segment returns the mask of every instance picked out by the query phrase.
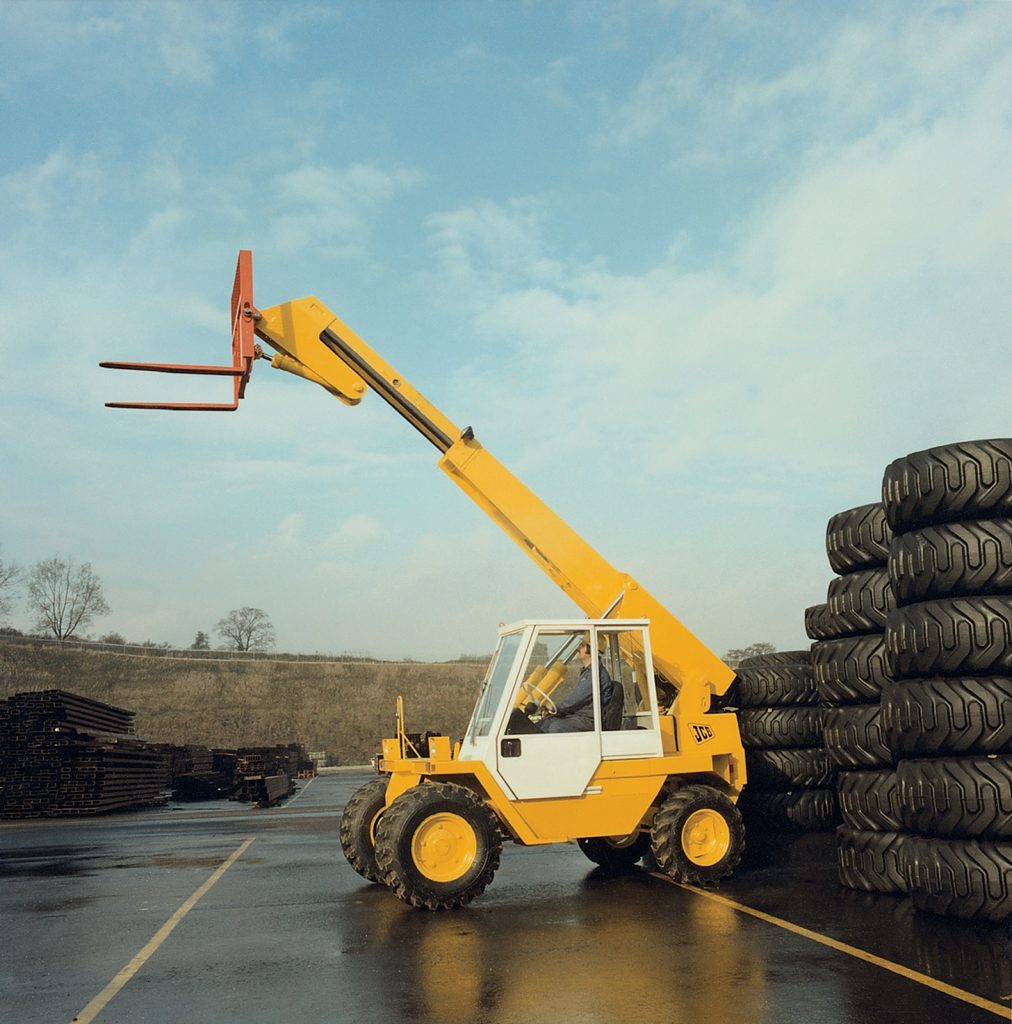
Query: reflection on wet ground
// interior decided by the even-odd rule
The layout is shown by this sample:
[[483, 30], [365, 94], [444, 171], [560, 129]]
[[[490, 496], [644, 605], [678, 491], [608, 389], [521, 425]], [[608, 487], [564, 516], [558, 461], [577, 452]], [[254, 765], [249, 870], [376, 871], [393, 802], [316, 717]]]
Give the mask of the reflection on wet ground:
[[[484, 897], [462, 910], [434, 915], [409, 909], [381, 887], [365, 884], [342, 860], [336, 835], [340, 810], [366, 775], [321, 776], [294, 806], [253, 814], [214, 813], [213, 805], [136, 815], [126, 828], [125, 820], [0, 826], [0, 906], [9, 940], [0, 945], [0, 978], [18, 1024], [72, 1019], [246, 837], [255, 841], [101, 1014], [100, 1022], [168, 1024], [182, 1020], [276, 1024], [281, 1021], [540, 1024], [645, 1022], [859, 1024], [949, 1021], [970, 1024], [1001, 1019], [998, 1013], [962, 1001], [655, 878], [647, 869], [616, 876], [591, 866], [575, 846], [504, 850], [502, 867]], [[741, 873], [720, 891], [733, 900], [1006, 1005], [1012, 987], [1006, 930], [922, 915], [903, 899], [851, 892], [836, 884], [832, 835], [814, 835], [752, 848]]]

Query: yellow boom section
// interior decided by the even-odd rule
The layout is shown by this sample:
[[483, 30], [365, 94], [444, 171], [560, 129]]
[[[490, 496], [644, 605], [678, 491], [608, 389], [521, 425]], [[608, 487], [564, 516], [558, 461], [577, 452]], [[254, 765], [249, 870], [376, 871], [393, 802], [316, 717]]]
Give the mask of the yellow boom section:
[[469, 427], [464, 432], [419, 393], [355, 333], [315, 298], [304, 298], [260, 311], [255, 333], [277, 351], [271, 365], [319, 384], [346, 404], [356, 405], [371, 387], [440, 450], [439, 467], [516, 542], [589, 617], [597, 618], [616, 612], [624, 618], [649, 618], [654, 670], [679, 687], [678, 710], [702, 713], [709, 708], [711, 694], [724, 694], [735, 674], [629, 574], [620, 573], [508, 470], [476, 441]]

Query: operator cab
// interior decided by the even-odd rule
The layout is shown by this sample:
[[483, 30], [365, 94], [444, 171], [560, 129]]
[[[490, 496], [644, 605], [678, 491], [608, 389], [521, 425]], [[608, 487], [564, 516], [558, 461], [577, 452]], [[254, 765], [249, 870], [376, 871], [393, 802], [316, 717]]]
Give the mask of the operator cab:
[[[662, 744], [649, 641], [649, 625], [646, 620], [582, 619], [516, 623], [501, 628], [498, 647], [488, 668], [472, 718], [460, 747], [460, 760], [481, 760], [518, 800], [586, 795], [586, 785], [604, 760], [662, 756]], [[548, 731], [543, 724], [564, 716], [586, 691], [588, 673], [591, 681], [591, 703], [582, 702], [578, 726], [571, 731]], [[611, 681], [611, 700], [602, 703], [602, 688], [607, 695]], [[579, 657], [580, 648], [589, 644], [589, 656]]]

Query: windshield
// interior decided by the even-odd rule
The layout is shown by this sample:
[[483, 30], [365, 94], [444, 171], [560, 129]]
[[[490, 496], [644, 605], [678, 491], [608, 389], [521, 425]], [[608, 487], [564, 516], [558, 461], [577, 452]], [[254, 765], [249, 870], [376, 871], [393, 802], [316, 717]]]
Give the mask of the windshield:
[[488, 735], [494, 716], [507, 681], [521, 641], [522, 633], [511, 633], [501, 639], [499, 646], [487, 673], [482, 692], [475, 710], [469, 731], [470, 735], [477, 737]]

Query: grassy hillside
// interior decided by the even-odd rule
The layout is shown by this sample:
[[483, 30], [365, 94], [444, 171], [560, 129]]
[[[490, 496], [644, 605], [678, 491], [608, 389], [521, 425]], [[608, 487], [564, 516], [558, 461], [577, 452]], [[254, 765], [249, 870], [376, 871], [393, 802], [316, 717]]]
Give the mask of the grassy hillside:
[[345, 764], [363, 763], [376, 751], [381, 737], [393, 735], [396, 695], [403, 694], [409, 731], [439, 730], [459, 739], [467, 724], [484, 670], [482, 665], [363, 662], [290, 662], [160, 658], [8, 642], [0, 644], [0, 700], [21, 691], [59, 688], [135, 711], [138, 734], [149, 741], [228, 747], [298, 742]]

